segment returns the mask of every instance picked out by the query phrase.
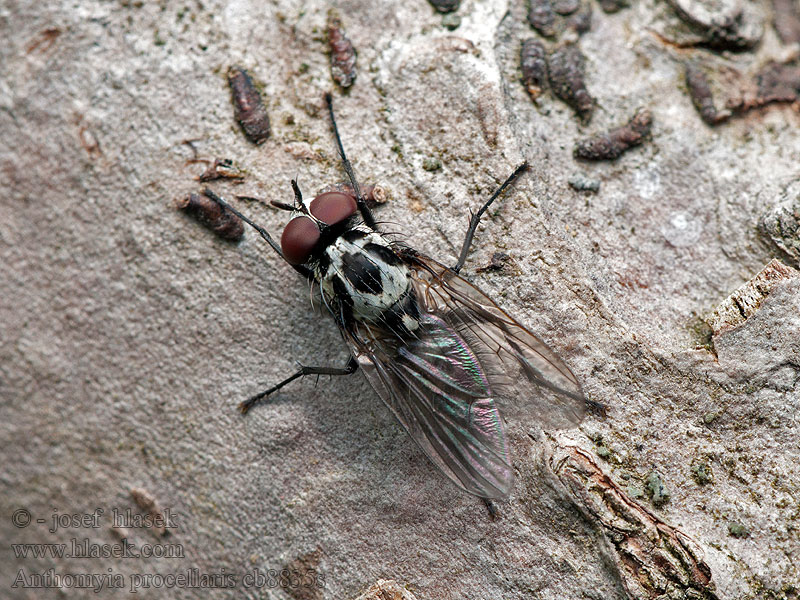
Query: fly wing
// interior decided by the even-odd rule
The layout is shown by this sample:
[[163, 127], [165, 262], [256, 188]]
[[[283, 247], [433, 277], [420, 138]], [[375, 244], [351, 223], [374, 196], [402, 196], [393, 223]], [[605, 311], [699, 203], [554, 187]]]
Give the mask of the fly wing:
[[545, 343], [497, 306], [489, 297], [450, 269], [425, 256], [418, 255], [411, 258], [420, 309], [438, 315], [463, 338], [479, 359], [486, 375], [495, 398], [506, 416], [536, 421], [544, 429], [557, 429], [573, 427], [580, 423], [586, 412], [587, 402], [578, 380], [560, 357]]
[[467, 492], [486, 498], [505, 498], [513, 487], [513, 473], [504, 425], [494, 400], [488, 378], [478, 357], [460, 333], [436, 314], [421, 315], [416, 335], [402, 342], [391, 336], [384, 336], [375, 330], [362, 327], [345, 336], [369, 382], [415, 441], [439, 469]]
[[420, 325], [409, 335], [401, 336], [379, 326], [356, 323], [343, 330], [344, 337], [371, 385], [434, 464], [460, 487], [473, 494], [488, 498], [505, 498], [513, 487], [513, 472], [505, 429], [498, 405], [545, 428], [563, 428], [576, 426], [585, 414], [587, 403], [578, 380], [562, 360], [542, 341], [502, 310], [487, 296], [451, 270], [427, 257], [416, 255], [405, 256], [411, 271], [419, 315], [414, 315]]

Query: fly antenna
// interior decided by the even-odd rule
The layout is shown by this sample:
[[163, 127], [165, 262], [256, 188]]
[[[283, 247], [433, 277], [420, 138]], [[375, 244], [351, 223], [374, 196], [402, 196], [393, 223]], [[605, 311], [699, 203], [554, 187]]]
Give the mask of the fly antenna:
[[295, 210], [298, 210], [305, 215], [310, 216], [308, 209], [303, 202], [303, 198], [296, 179], [291, 180], [291, 184], [295, 198]]
[[317, 224], [321, 232], [328, 228], [326, 224], [322, 222], [310, 212], [309, 208], [303, 203], [302, 194], [296, 181], [294, 178], [291, 182], [295, 197], [295, 205], [294, 210], [298, 211]]
[[332, 96], [330, 93], [325, 93], [325, 99], [328, 110], [340, 156], [342, 160], [344, 168], [349, 178], [356, 196], [357, 205], [366, 225], [375, 230], [376, 228], [376, 222], [371, 212], [361, 194], [352, 166], [345, 153], [336, 122], [333, 109]]

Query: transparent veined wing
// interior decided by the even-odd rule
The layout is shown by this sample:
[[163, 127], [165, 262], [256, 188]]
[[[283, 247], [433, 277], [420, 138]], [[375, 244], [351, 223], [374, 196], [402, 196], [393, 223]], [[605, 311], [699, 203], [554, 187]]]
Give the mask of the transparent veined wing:
[[513, 473], [504, 423], [491, 394], [490, 383], [479, 359], [460, 334], [435, 314], [422, 314], [416, 337], [399, 342], [391, 336], [385, 337], [375, 328], [360, 327], [356, 338], [346, 336], [361, 368], [374, 389], [434, 464], [460, 487], [473, 494], [488, 498], [505, 498], [513, 487]]
[[544, 429], [559, 429], [575, 427], [582, 421], [589, 404], [576, 377], [560, 357], [544, 342], [500, 308], [484, 293], [453, 271], [430, 258], [422, 255], [414, 255], [409, 259], [414, 269], [418, 300], [423, 310], [440, 315], [462, 336], [481, 359], [482, 364], [489, 377], [490, 385], [496, 400], [506, 416], [526, 421], [531, 420]]
[[427, 257], [414, 254], [408, 256], [419, 310], [419, 328], [403, 339], [382, 328], [359, 323], [344, 332], [352, 352], [372, 386], [416, 442], [443, 473], [468, 492], [487, 498], [502, 498], [508, 495], [513, 485], [513, 473], [505, 427], [498, 404], [525, 418], [531, 417], [543, 428], [573, 427], [582, 419], [586, 409], [586, 401], [578, 381], [566, 365], [547, 345], [499, 308], [492, 300], [454, 272]]

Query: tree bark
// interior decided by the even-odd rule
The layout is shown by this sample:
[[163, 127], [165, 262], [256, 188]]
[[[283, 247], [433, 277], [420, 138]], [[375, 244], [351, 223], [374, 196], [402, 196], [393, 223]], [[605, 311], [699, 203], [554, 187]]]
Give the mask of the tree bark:
[[[101, 597], [248, 598], [577, 598], [797, 598], [800, 492], [800, 332], [798, 116], [783, 81], [780, 95], [758, 96], [765, 66], [792, 58], [770, 27], [770, 5], [749, 5], [739, 18], [729, 5], [635, 3], [607, 15], [595, 6], [588, 32], [584, 5], [580, 27], [556, 11], [553, 37], [539, 39], [548, 56], [573, 43], [585, 59], [557, 87], [582, 99], [580, 114], [546, 88], [531, 100], [519, 64], [522, 41], [533, 36], [526, 3], [470, 0], [444, 16], [426, 2], [339, 2], [339, 25], [355, 50], [357, 78], [345, 92], [331, 78], [325, 2], [7, 2], [0, 10], [0, 163], [4, 184], [0, 225], [0, 394], [2, 583], [5, 598], [58, 597], [57, 586], [73, 597], [99, 597], [75, 575], [95, 574]], [[303, 364], [345, 365], [348, 356], [331, 319], [309, 301], [308, 286], [249, 229], [241, 242], [225, 241], [175, 205], [208, 185], [277, 237], [288, 217], [268, 202], [292, 203], [294, 177], [306, 197], [345, 179], [322, 100], [332, 91], [339, 129], [360, 183], [379, 185], [385, 201], [374, 210], [384, 229], [444, 263], [453, 263], [473, 212], [523, 159], [533, 168], [483, 217], [464, 273], [560, 354], [607, 417], [588, 416], [578, 429], [543, 433], [534, 422], [508, 422], [517, 479], [510, 500], [496, 503], [496, 516], [440, 476], [360, 376], [297, 380], [243, 417], [236, 403], [275, 384]], [[248, 141], [236, 121], [226, 74], [233, 65], [247, 70], [264, 100], [271, 134], [259, 146]], [[585, 162], [572, 157], [577, 142], [626, 124], [640, 107], [652, 112], [650, 134], [613, 161]], [[36, 556], [13, 544], [67, 544], [66, 548], [129, 548], [137, 556]], [[235, 177], [196, 181], [216, 159], [230, 159]], [[687, 62], [694, 66], [693, 91], [703, 83], [704, 123], [686, 87]], [[724, 28], [703, 16], [716, 9], [731, 17]]]

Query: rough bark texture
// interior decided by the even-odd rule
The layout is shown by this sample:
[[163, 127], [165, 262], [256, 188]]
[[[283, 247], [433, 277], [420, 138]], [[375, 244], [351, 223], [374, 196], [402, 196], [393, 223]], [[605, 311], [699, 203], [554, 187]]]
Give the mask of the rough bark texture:
[[[772, 28], [747, 27], [740, 50], [764, 29], [756, 49], [723, 57], [713, 53], [721, 38], [672, 27], [682, 19], [669, 4], [644, 1], [610, 15], [596, 10], [591, 29], [576, 42], [586, 57], [586, 84], [598, 106], [590, 129], [549, 93], [532, 103], [520, 80], [520, 45], [531, 34], [525, 1], [466, 0], [458, 10], [462, 25], [450, 33], [427, 1], [338, 2], [359, 60], [359, 79], [335, 104], [344, 142], [362, 183], [380, 184], [388, 198], [376, 214], [415, 247], [447, 262], [455, 257], [470, 213], [525, 158], [533, 170], [485, 216], [465, 272], [469, 275], [504, 252], [513, 268], [482, 269], [473, 280], [566, 358], [592, 399], [608, 406], [607, 418], [588, 417], [578, 430], [542, 434], [533, 423], [509, 423], [518, 481], [509, 502], [497, 503], [497, 518], [438, 475], [360, 376], [295, 382], [244, 418], [234, 410], [239, 401], [290, 374], [296, 363], [344, 365], [347, 356], [331, 319], [311, 308], [307, 286], [250, 230], [239, 244], [226, 242], [174, 206], [206, 184], [222, 195], [262, 198], [236, 204], [277, 236], [287, 216], [267, 201], [292, 202], [291, 178], [308, 194], [344, 179], [322, 101], [333, 90], [325, 30], [328, 3], [250, 0], [189, 2], [10, 2], [0, 6], [0, 170], [3, 180], [0, 227], [0, 439], [1, 597], [58, 598], [62, 592], [11, 586], [20, 575], [119, 574], [124, 588], [93, 593], [57, 579], [69, 597], [126, 597], [139, 584], [139, 598], [355, 598], [480, 599], [565, 598], [797, 598], [800, 506], [800, 285], [795, 238], [783, 224], [795, 219], [799, 116], [787, 103], [756, 108], [712, 129], [699, 118], [685, 87], [684, 64], [698, 60], [750, 72], [787, 56]], [[652, 138], [612, 163], [577, 164], [570, 155], [577, 139], [618, 125], [642, 105], [654, 113]], [[233, 64], [249, 70], [264, 98], [273, 133], [260, 147], [247, 142], [235, 120], [225, 73]], [[184, 557], [90, 558], [16, 557], [11, 543], [119, 544], [122, 538]], [[706, 322], [773, 259], [771, 285], [748, 284], [761, 295], [735, 321], [715, 330]], [[245, 180], [195, 181], [205, 167], [195, 159], [231, 158]], [[97, 524], [68, 522], [51, 534], [52, 514], [90, 515], [102, 508]], [[112, 510], [160, 523], [112, 527]], [[769, 24], [769, 5], [748, 3], [746, 18]], [[599, 181], [599, 192], [574, 190], [569, 180]], [[367, 589], [383, 578], [397, 581], [396, 587]], [[182, 574], [179, 580], [148, 580], [154, 574]], [[214, 589], [192, 587], [204, 575]]]

